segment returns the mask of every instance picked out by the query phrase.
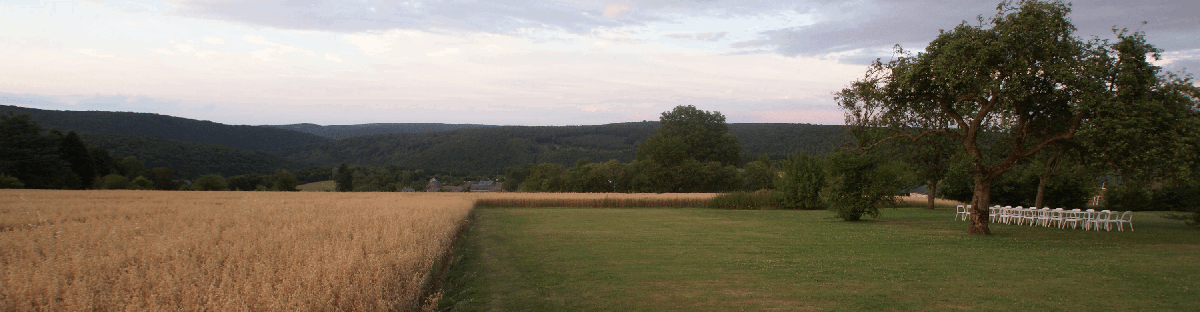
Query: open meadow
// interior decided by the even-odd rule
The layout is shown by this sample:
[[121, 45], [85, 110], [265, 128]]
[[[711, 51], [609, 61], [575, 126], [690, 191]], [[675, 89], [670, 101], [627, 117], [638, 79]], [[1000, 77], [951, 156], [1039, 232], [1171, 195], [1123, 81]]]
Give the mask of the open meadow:
[[1138, 212], [1134, 219], [1136, 231], [1106, 232], [993, 224], [991, 236], [966, 235], [967, 222], [953, 220], [954, 209], [929, 210], [918, 208], [882, 209], [882, 218], [856, 222], [843, 222], [828, 211], [768, 210], [539, 208], [479, 207], [458, 251], [441, 304], [443, 311], [650, 311], [949, 310], [1020, 311], [1057, 310], [1080, 311], [1200, 311], [1200, 230], [1177, 221], [1160, 218], [1157, 212]]

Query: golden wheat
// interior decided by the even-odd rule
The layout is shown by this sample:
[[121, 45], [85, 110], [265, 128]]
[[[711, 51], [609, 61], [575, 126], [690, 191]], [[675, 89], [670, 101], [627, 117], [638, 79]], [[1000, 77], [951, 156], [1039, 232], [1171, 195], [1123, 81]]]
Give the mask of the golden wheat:
[[414, 310], [429, 302], [422, 294], [431, 287], [429, 283], [474, 204], [469, 196], [436, 194], [352, 193], [87, 191], [1, 190], [0, 199], [0, 310], [215, 310], [219, 311]]

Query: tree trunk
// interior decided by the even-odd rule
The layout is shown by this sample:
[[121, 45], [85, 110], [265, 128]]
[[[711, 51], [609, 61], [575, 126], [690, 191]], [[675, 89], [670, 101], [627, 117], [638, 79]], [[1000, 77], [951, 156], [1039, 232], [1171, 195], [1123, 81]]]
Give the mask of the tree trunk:
[[1045, 185], [1048, 178], [1048, 174], [1044, 174], [1039, 177], [1039, 183], [1036, 196], [1035, 203], [1035, 208], [1041, 208], [1043, 204], [1044, 192]]
[[981, 177], [976, 177], [974, 192], [972, 203], [968, 233], [971, 234], [986, 234], [990, 236], [989, 221], [990, 189], [992, 178], [985, 179]]
[[928, 185], [929, 189], [928, 200], [928, 204], [927, 209], [933, 210], [934, 209], [936, 189], [936, 181], [929, 181]]

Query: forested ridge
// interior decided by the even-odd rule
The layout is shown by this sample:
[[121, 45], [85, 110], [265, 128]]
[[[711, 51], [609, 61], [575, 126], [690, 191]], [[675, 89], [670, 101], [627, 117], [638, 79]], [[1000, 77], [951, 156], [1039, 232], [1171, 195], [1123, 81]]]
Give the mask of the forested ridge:
[[[277, 169], [340, 164], [344, 162], [354, 165], [383, 165], [448, 173], [478, 175], [501, 175], [506, 167], [535, 163], [552, 163], [568, 166], [583, 158], [599, 162], [613, 159], [627, 163], [635, 158], [638, 145], [656, 132], [659, 125], [658, 121], [579, 126], [495, 126], [427, 123], [324, 126], [305, 124], [274, 126], [233, 126], [212, 122], [156, 114], [94, 111], [57, 111], [0, 105], [0, 113], [7, 111], [29, 115], [45, 128], [79, 132], [88, 144], [106, 149], [118, 156], [134, 156], [152, 166], [170, 167], [187, 174], [219, 173], [226, 176], [253, 173], [270, 173]], [[842, 126], [798, 124], [729, 124], [729, 132], [740, 139], [743, 163], [764, 155], [780, 161], [791, 153], [825, 154], [848, 141], [849, 137]], [[382, 131], [402, 132], [371, 135], [360, 135]], [[322, 137], [312, 133], [333, 137], [347, 137], [339, 140]]]
[[[287, 147], [269, 151], [275, 154], [299, 163], [328, 164], [343, 162], [359, 165], [397, 165], [401, 167], [469, 174], [498, 174], [506, 167], [532, 163], [550, 163], [570, 165], [581, 159], [596, 161], [616, 160], [629, 163], [636, 156], [637, 146], [657, 131], [658, 122], [635, 122], [588, 126], [512, 126], [484, 127], [425, 133], [402, 133], [357, 137], [315, 145]], [[747, 161], [764, 154], [776, 159], [783, 159], [788, 154], [798, 152], [823, 155], [850, 139], [841, 126], [797, 124], [729, 124], [729, 131], [741, 140], [743, 160]]]
[[33, 121], [47, 128], [54, 128], [64, 131], [70, 131], [113, 134], [129, 136], [138, 136], [201, 143], [211, 143], [240, 149], [260, 151], [290, 146], [313, 144], [331, 141], [330, 139], [308, 133], [262, 126], [228, 125], [215, 122], [148, 113], [93, 111], [67, 111], [45, 110], [4, 105], [0, 105], [0, 114], [11, 112], [30, 115]]
[[490, 125], [464, 124], [422, 123], [381, 123], [346, 125], [318, 125], [310, 123], [303, 123], [299, 124], [277, 125], [264, 125], [270, 127], [298, 131], [338, 140], [355, 137], [396, 133], [412, 133], [445, 131], [481, 127], [495, 127]]
[[296, 169], [303, 166], [271, 154], [229, 147], [216, 144], [191, 142], [147, 137], [99, 133], [79, 132], [80, 137], [89, 144], [110, 151], [111, 154], [123, 157], [132, 156], [144, 162], [147, 167], [170, 167], [183, 176], [197, 176], [205, 174], [219, 174], [223, 176], [229, 176], [256, 173], [263, 174], [270, 173], [278, 169]]

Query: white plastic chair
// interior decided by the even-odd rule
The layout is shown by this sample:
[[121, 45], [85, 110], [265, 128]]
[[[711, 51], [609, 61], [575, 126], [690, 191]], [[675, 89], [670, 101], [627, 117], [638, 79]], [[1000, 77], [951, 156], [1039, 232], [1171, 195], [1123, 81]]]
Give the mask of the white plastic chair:
[[1049, 227], [1052, 223], [1057, 222], [1057, 227], [1061, 228], [1065, 220], [1064, 211], [1062, 208], [1055, 208], [1057, 209], [1050, 210], [1046, 226]]
[[956, 210], [957, 212], [955, 216], [955, 219], [959, 219], [959, 216], [962, 216], [962, 221], [967, 221], [967, 219], [970, 213], [969, 210], [964, 207], [964, 205], [957, 205]]
[[1064, 228], [1067, 223], [1071, 224], [1072, 229], [1076, 229], [1079, 225], [1078, 223], [1084, 219], [1082, 215], [1083, 214], [1082, 210], [1078, 209], [1073, 209], [1069, 211], [1065, 211], [1065, 215], [1064, 219], [1062, 223], [1060, 223], [1060, 228]]
[[1087, 209], [1083, 214], [1082, 220], [1083, 224], [1083, 230], [1089, 230], [1093, 220], [1097, 218], [1098, 212], [1093, 209]]
[[1041, 208], [1036, 211], [1037, 225], [1040, 226], [1044, 226], [1048, 227], [1050, 222], [1051, 214], [1049, 208]]
[[1012, 206], [1005, 206], [1003, 209], [1004, 214], [1002, 219], [1001, 221], [1006, 224], [1011, 224], [1011, 222], [1015, 219], [1014, 217], [1017, 212]]
[[1088, 228], [1094, 227], [1095, 231], [1099, 231], [1101, 226], [1104, 226], [1106, 229], [1111, 230], [1110, 223], [1112, 217], [1112, 213], [1108, 210], [1102, 210], [1097, 213], [1095, 218], [1088, 220]]
[[[1030, 207], [1032, 208], [1023, 208], [1021, 220], [1018, 220], [1018, 225], [1027, 221], [1028, 225], [1031, 226], [1035, 225], [1037, 223], [1038, 213], [1038, 209]], [[1021, 210], [1021, 205], [1017, 207]]]
[[1118, 226], [1118, 231], [1123, 231], [1123, 225], [1128, 223], [1132, 231], [1134, 230], [1132, 224], [1131, 220], [1133, 212], [1131, 211], [1124, 211], [1119, 218], [1110, 221], [1110, 223], [1114, 223]]

